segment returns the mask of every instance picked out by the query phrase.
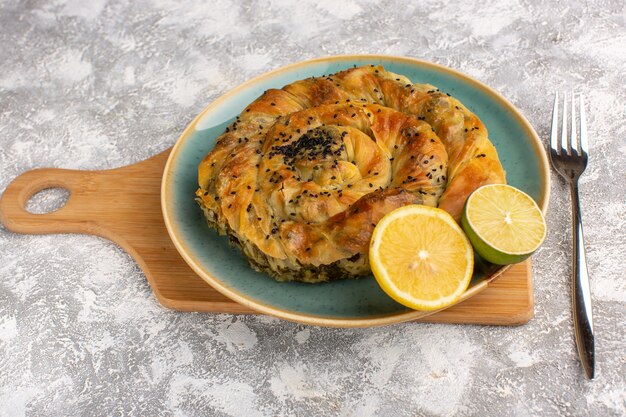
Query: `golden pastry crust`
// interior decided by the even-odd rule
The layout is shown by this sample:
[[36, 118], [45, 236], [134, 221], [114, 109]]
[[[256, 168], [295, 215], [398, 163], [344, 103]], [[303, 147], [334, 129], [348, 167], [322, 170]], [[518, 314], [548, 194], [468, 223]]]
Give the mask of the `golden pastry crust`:
[[471, 192], [482, 185], [505, 182], [504, 172], [483, 123], [457, 100], [429, 85], [412, 84], [407, 78], [385, 71], [380, 65], [348, 69], [332, 75], [301, 80], [279, 89], [269, 90], [248, 106], [218, 140], [216, 146], [199, 165], [199, 187], [196, 198], [210, 224], [241, 248], [255, 268], [267, 272], [277, 279], [317, 282], [366, 274], [370, 272], [367, 257], [369, 242], [375, 224], [389, 211], [406, 204], [421, 204], [441, 207], [459, 220], [464, 203]]

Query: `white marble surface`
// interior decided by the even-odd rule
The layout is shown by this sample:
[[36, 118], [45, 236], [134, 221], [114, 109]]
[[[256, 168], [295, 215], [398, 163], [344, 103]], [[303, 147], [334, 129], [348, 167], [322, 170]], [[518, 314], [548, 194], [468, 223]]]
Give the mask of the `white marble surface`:
[[[250, 77], [285, 64], [322, 55], [349, 53], [384, 53], [418, 57], [456, 68], [494, 87], [520, 108], [546, 142], [553, 91], [574, 87], [588, 95], [591, 164], [582, 181], [582, 201], [597, 334], [597, 379], [585, 381], [574, 348], [570, 308], [569, 207], [564, 183], [553, 175], [552, 203], [548, 218], [550, 233], [544, 246], [535, 256], [536, 317], [529, 324], [516, 328], [406, 324], [374, 329], [348, 330], [308, 327], [264, 317], [179, 313], [158, 306], [139, 267], [120, 248], [100, 238], [68, 235], [24, 236], [0, 228], [0, 416], [134, 415], [299, 416], [534, 415], [621, 416], [626, 415], [626, 169], [626, 9], [622, 1], [555, 2], [535, 0], [399, 1], [277, 0], [265, 2], [194, 1], [184, 6], [173, 0], [0, 1], [0, 192], [19, 173], [42, 166], [88, 169], [112, 168], [138, 162], [172, 145], [190, 119], [211, 100]], [[58, 202], [58, 193], [48, 193], [32, 202], [31, 209], [42, 211]]]

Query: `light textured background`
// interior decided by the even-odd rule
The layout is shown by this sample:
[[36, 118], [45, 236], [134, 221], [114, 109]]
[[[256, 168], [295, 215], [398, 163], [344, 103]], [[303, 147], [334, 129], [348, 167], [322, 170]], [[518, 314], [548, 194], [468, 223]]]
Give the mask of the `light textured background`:
[[[141, 271], [129, 256], [106, 240], [85, 236], [23, 236], [0, 229], [0, 415], [213, 415], [218, 416], [325, 415], [362, 416], [465, 415], [495, 416], [568, 415], [618, 416], [626, 414], [626, 101], [626, 14], [623, 1], [556, 2], [541, 0], [394, 1], [282, 0], [263, 2], [196, 1], [183, 6], [174, 0], [134, 1], [0, 1], [0, 192], [19, 173], [41, 166], [87, 169], [113, 168], [140, 161], [172, 145], [185, 126], [209, 101], [254, 75], [307, 58], [342, 53], [386, 53], [422, 58], [458, 69], [494, 87], [521, 109], [546, 142], [553, 91], [573, 87], [587, 94], [590, 131], [590, 166], [582, 180], [582, 201], [597, 334], [597, 380], [585, 381], [574, 348], [570, 307], [570, 224], [568, 194], [563, 182], [554, 176], [548, 240], [535, 256], [536, 316], [528, 325], [515, 328], [406, 324], [374, 329], [343, 330], [308, 327], [263, 317], [178, 313], [158, 306]], [[59, 192], [37, 196], [31, 207], [39, 212], [59, 201]]]

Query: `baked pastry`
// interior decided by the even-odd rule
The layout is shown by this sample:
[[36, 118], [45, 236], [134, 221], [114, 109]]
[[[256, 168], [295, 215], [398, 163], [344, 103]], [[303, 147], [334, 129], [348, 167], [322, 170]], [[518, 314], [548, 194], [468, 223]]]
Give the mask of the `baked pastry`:
[[313, 283], [335, 279], [354, 277], [370, 273], [367, 252], [373, 228], [385, 214], [398, 207], [409, 204], [437, 206], [447, 211], [458, 221], [465, 201], [472, 191], [485, 184], [505, 183], [505, 175], [496, 152], [481, 121], [457, 100], [430, 85], [412, 83], [406, 77], [386, 71], [380, 66], [371, 65], [347, 70], [331, 75], [298, 81], [279, 89], [268, 90], [245, 109], [218, 139], [215, 147], [199, 165], [199, 187], [195, 196], [210, 225], [229, 237], [231, 242], [242, 249], [252, 267], [282, 281], [300, 281]]

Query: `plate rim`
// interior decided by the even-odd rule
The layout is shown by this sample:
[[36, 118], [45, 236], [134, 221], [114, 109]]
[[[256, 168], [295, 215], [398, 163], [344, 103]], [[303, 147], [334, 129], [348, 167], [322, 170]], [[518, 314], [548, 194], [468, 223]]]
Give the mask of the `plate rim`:
[[538, 204], [545, 217], [549, 205], [551, 181], [547, 156], [542, 142], [530, 123], [518, 109], [496, 90], [471, 77], [456, 70], [433, 62], [408, 57], [382, 54], [343, 54], [314, 58], [282, 66], [256, 76], [242, 83], [223, 94], [208, 104], [186, 127], [177, 139], [168, 157], [162, 176], [160, 202], [164, 221], [169, 236], [180, 255], [196, 274], [215, 289], [232, 300], [260, 313], [294, 322], [318, 326], [347, 328], [380, 326], [410, 321], [422, 318], [467, 300], [487, 288], [489, 284], [511, 267], [511, 265], [504, 266], [469, 289], [453, 304], [442, 309], [431, 311], [411, 311], [358, 318], [349, 318], [300, 313], [270, 305], [250, 298], [246, 295], [225, 285], [221, 280], [202, 268], [196, 257], [188, 253], [169, 211], [170, 181], [171, 170], [179, 151], [204, 115], [240, 91], [249, 88], [263, 80], [297, 68], [323, 62], [335, 62], [366, 59], [395, 61], [429, 68], [449, 74], [483, 91], [496, 100], [501, 107], [509, 111], [532, 140], [533, 149], [540, 162], [539, 173], [544, 192]]

